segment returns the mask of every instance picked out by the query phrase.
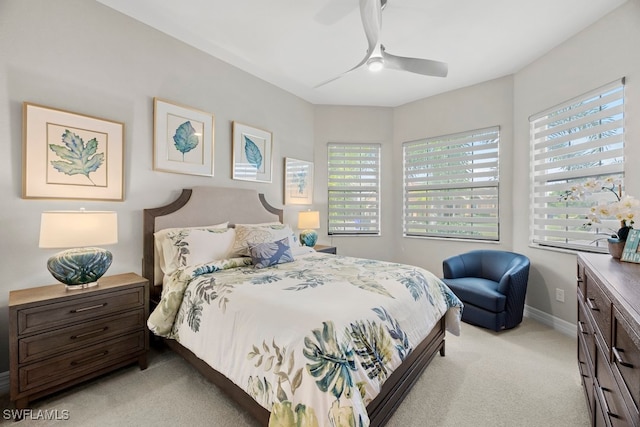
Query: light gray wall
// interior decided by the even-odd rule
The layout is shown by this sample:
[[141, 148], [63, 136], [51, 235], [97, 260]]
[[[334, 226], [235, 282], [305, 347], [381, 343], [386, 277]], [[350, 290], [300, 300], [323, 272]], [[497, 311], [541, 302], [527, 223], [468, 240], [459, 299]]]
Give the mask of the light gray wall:
[[[109, 247], [115, 259], [108, 273], [141, 272], [142, 242], [142, 209], [166, 204], [177, 196], [182, 188], [198, 185], [258, 188], [275, 207], [283, 204], [283, 157], [314, 161], [314, 107], [307, 102], [93, 1], [79, 0], [0, 0], [0, 140], [0, 242], [0, 334], [0, 372], [8, 371], [8, 291], [56, 283], [46, 269], [46, 261], [56, 250], [38, 249], [40, 212], [46, 210], [87, 208], [118, 211], [119, 243]], [[22, 101], [35, 103], [125, 123], [125, 202], [26, 200], [21, 198]], [[213, 113], [215, 117], [215, 174], [213, 178], [152, 171], [153, 121], [153, 97], [160, 97]], [[231, 179], [231, 130], [233, 120], [273, 131], [273, 184], [253, 183]], [[295, 226], [296, 209], [287, 207], [284, 220]]]
[[[640, 117], [640, 49], [640, 0], [633, 0], [516, 74], [392, 109], [384, 108], [315, 106], [98, 4], [81, 0], [0, 0], [0, 101], [0, 134], [0, 199], [2, 203], [0, 213], [0, 275], [0, 372], [8, 370], [7, 337], [7, 299], [9, 290], [54, 283], [44, 264], [53, 251], [38, 249], [39, 216], [43, 210], [80, 208], [117, 210], [120, 223], [120, 243], [111, 247], [115, 261], [109, 272], [141, 271], [141, 209], [165, 204], [178, 195], [181, 188], [197, 185], [212, 185], [257, 188], [276, 206], [282, 206], [283, 156], [315, 161], [315, 205], [326, 218], [326, 142], [382, 142], [382, 237], [349, 237], [329, 239], [324, 228], [320, 233], [320, 242], [336, 244], [341, 254], [394, 260], [423, 266], [440, 275], [442, 258], [474, 247], [507, 248], [528, 254], [534, 262], [527, 304], [571, 323], [575, 323], [575, 255], [529, 248], [528, 243], [529, 152], [528, 116], [621, 76], [627, 76], [627, 117]], [[423, 239], [408, 239], [401, 236], [402, 196], [402, 142], [493, 125], [501, 125], [501, 243], [488, 245]], [[125, 126], [125, 202], [21, 200], [21, 110], [23, 100], [123, 122]], [[152, 171], [152, 132], [154, 95], [215, 113], [215, 178], [209, 178]], [[273, 184], [256, 184], [231, 180], [231, 122], [236, 120], [274, 132]], [[640, 157], [640, 120], [627, 120], [627, 156], [632, 167]], [[640, 170], [629, 166], [628, 189], [631, 194], [640, 195]], [[555, 287], [566, 289], [567, 303], [554, 302]], [[285, 221], [295, 225], [295, 208], [286, 208]]]
[[[625, 98], [626, 168], [626, 193], [640, 197], [640, 171], [637, 166], [640, 156], [640, 1], [630, 1], [514, 75], [514, 146], [513, 167], [516, 172], [513, 176], [513, 205], [523, 207], [528, 206], [530, 188], [529, 175], [529, 116], [617, 79], [626, 76]], [[537, 309], [571, 323], [576, 323], [576, 306], [574, 298], [576, 290], [576, 255], [572, 253], [533, 248], [528, 246], [529, 212], [522, 207], [513, 218], [513, 249], [529, 256], [533, 265], [526, 303]], [[565, 289], [565, 303], [560, 303], [555, 300], [555, 288]]]
[[394, 187], [392, 178], [395, 165], [393, 161], [393, 109], [380, 107], [316, 106], [315, 133], [316, 184], [313, 201], [320, 207], [322, 219], [326, 219], [328, 193], [327, 188], [327, 143], [334, 142], [381, 143], [381, 236], [347, 236], [331, 237], [327, 236], [326, 221], [323, 222], [319, 240], [324, 240], [338, 247], [339, 254], [357, 257], [390, 260], [394, 258], [394, 246], [396, 230], [395, 224], [398, 219], [394, 217], [393, 200]]
[[[421, 266], [440, 276], [442, 272], [442, 260], [447, 257], [468, 250], [481, 248], [510, 250], [512, 243], [511, 218], [512, 214], [511, 193], [513, 130], [513, 80], [511, 76], [505, 77], [421, 100], [396, 108], [394, 122], [394, 164], [398, 166], [394, 170], [394, 187], [393, 208], [398, 219], [395, 226], [396, 244], [396, 261]], [[433, 137], [489, 127], [500, 126], [499, 168], [500, 178], [499, 189], [500, 239], [499, 243], [481, 243], [448, 239], [418, 238], [407, 238], [402, 236], [403, 195], [401, 189], [403, 184], [402, 155], [402, 143], [428, 137]]]
[[[393, 208], [396, 213], [396, 261], [422, 266], [441, 275], [441, 260], [449, 255], [476, 248], [505, 249], [523, 253], [530, 257], [532, 265], [526, 303], [531, 307], [571, 324], [576, 323], [576, 254], [568, 251], [543, 250], [529, 245], [530, 150], [528, 117], [541, 111], [626, 75], [626, 148], [627, 165], [626, 192], [637, 197], [640, 193], [640, 170], [635, 166], [640, 158], [640, 74], [640, 1], [632, 0], [513, 75], [414, 102], [394, 109], [394, 190]], [[402, 178], [402, 142], [490, 126], [501, 125], [500, 170], [500, 241], [499, 245], [427, 239], [401, 238]], [[556, 287], [565, 291], [565, 303], [555, 301]]]

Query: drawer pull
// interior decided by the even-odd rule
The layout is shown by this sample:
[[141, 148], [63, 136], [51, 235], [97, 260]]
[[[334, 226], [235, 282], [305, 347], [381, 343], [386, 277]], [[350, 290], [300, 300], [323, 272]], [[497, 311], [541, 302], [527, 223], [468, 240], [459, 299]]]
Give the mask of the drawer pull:
[[602, 404], [604, 407], [604, 412], [611, 417], [616, 418], [620, 418], [620, 416], [610, 411], [608, 403], [604, 395], [605, 390], [606, 391], [608, 392], [612, 391], [601, 386], [598, 386], [598, 391], [599, 389]]
[[103, 327], [103, 328], [88, 332], [76, 335], [73, 335], [69, 338], [73, 339], [77, 339], [82, 338], [96, 334], [104, 332], [108, 330], [108, 328], [107, 326]]
[[106, 301], [105, 303], [95, 305], [87, 307], [71, 310], [70, 313], [74, 313], [73, 314], [91, 310], [101, 308], [106, 306], [107, 305]]
[[624, 350], [619, 349], [614, 346], [613, 345], [612, 350], [617, 363], [622, 366], [630, 368], [633, 368], [634, 366], [633, 364], [626, 362], [623, 360], [620, 354], [622, 352], [624, 352]]
[[109, 353], [108, 350], [106, 350], [98, 354], [94, 355], [81, 359], [73, 361], [69, 364], [72, 366], [77, 366], [97, 359], [101, 358]]
[[598, 307], [594, 304], [594, 299], [592, 298], [587, 298], [586, 303], [587, 301], [588, 308], [593, 311], [600, 311]]
[[581, 321], [579, 321], [578, 324], [579, 330], [581, 334], [587, 335], [590, 333], [587, 331], [585, 331], [584, 326], [585, 323]]

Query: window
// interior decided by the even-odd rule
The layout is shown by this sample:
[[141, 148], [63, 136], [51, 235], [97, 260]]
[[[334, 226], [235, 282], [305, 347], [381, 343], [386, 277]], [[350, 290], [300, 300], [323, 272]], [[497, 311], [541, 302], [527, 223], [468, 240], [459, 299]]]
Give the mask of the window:
[[499, 127], [490, 128], [403, 143], [404, 183], [404, 236], [456, 238], [480, 240], [499, 240], [498, 192], [499, 176], [498, 163]]
[[622, 181], [624, 177], [624, 78], [531, 117], [530, 124], [532, 179], [532, 242], [536, 245], [605, 252], [606, 242], [597, 239], [610, 228], [617, 229], [615, 220], [608, 224], [602, 224], [602, 228], [584, 228], [585, 219], [590, 207], [598, 202], [597, 197], [586, 200], [563, 200], [562, 194], [591, 180], [611, 178]]
[[328, 235], [380, 235], [380, 144], [352, 143], [329, 143], [328, 148]]

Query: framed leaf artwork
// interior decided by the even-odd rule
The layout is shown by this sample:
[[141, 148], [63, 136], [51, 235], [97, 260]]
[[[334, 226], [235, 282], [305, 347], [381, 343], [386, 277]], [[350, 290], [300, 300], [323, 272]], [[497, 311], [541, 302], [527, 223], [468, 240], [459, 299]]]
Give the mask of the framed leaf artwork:
[[173, 103], [159, 98], [154, 98], [154, 140], [153, 169], [159, 171], [195, 175], [214, 176], [214, 118], [213, 114]]
[[123, 182], [124, 124], [122, 123], [24, 102], [23, 107], [23, 155], [22, 198], [69, 199], [77, 199], [123, 201]]
[[313, 163], [311, 162], [289, 158], [285, 158], [285, 174], [284, 201], [285, 205], [308, 205], [313, 203]]
[[272, 133], [267, 131], [233, 121], [233, 169], [232, 178], [238, 180], [254, 181], [272, 183]]

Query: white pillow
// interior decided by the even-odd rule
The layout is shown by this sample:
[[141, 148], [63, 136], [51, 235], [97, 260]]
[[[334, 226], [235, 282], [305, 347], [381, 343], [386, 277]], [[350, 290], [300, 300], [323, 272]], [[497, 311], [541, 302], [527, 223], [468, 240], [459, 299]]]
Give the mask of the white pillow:
[[192, 230], [185, 230], [174, 233], [168, 233], [164, 250], [166, 275], [170, 274], [178, 268], [188, 266], [211, 262], [217, 260], [228, 258], [235, 239], [235, 229], [211, 229], [201, 230], [196, 229]]
[[154, 233], [155, 253], [156, 263], [160, 268], [162, 272], [166, 274], [167, 269], [166, 262], [167, 259], [171, 259], [175, 256], [174, 252], [173, 243], [168, 238], [169, 235], [176, 235], [182, 232], [189, 232], [193, 230], [227, 230], [228, 222], [225, 223], [207, 226], [186, 227], [178, 228], [171, 228], [160, 230]]
[[256, 244], [270, 242], [274, 242], [285, 238], [289, 238], [289, 245], [291, 248], [300, 246], [290, 226], [279, 223], [272, 223], [270, 224], [236, 224], [235, 228], [236, 232], [236, 238], [231, 251], [231, 257], [244, 256], [250, 256], [249, 246]]

